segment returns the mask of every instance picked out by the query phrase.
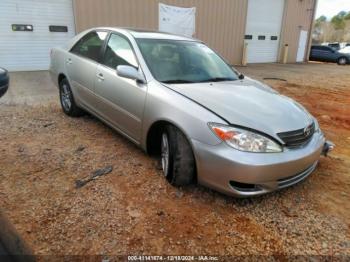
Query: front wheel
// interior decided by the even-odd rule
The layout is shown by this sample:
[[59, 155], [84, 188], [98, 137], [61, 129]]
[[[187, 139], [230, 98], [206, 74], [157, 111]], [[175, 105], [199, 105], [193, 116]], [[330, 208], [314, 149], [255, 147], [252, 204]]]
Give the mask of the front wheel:
[[194, 180], [195, 176], [195, 162], [192, 149], [184, 134], [180, 130], [173, 126], [168, 125], [164, 130], [161, 137], [161, 160], [163, 172], [164, 175], [170, 184], [177, 186], [183, 186], [191, 184]]
[[65, 114], [72, 117], [76, 117], [80, 116], [84, 114], [84, 111], [77, 106], [74, 100], [73, 94], [68, 81], [67, 79], [63, 79], [60, 83], [60, 87], [59, 90], [61, 106]]
[[340, 65], [346, 65], [347, 63], [347, 58], [345, 57], [340, 57], [337, 62], [339, 66]]

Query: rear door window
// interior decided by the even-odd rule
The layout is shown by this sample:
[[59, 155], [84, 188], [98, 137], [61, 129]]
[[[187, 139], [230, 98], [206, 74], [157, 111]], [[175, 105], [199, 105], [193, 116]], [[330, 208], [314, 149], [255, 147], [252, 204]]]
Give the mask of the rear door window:
[[104, 41], [108, 33], [103, 31], [95, 31], [89, 33], [83, 37], [78, 42], [72, 49], [71, 52], [83, 57], [94, 60], [94, 61], [98, 61], [100, 56], [100, 53], [104, 43]]

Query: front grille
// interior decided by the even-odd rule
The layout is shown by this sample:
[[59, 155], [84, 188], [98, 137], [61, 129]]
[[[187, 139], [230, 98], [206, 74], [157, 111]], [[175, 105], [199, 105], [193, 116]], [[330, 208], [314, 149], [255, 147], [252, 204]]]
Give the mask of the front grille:
[[284, 142], [287, 147], [299, 147], [304, 145], [310, 141], [315, 131], [315, 123], [313, 122], [312, 124], [303, 129], [292, 131], [280, 133], [277, 134], [282, 141]]

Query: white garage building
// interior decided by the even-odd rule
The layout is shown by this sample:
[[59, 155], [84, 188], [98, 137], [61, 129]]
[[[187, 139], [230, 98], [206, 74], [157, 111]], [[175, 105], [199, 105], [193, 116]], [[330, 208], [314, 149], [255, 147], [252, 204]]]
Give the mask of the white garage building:
[[[75, 25], [72, 4], [71, 0], [46, 1], [42, 0], [0, 0], [0, 66], [4, 67], [11, 71], [47, 70], [49, 65], [49, 59], [50, 49], [54, 46], [62, 45], [75, 35]], [[65, 31], [63, 32], [55, 32], [57, 31]]]
[[49, 65], [50, 49], [55, 46], [62, 45], [77, 33], [88, 28], [98, 26], [120, 26], [159, 29], [159, 3], [181, 7], [195, 7], [195, 32], [194, 37], [201, 39], [225, 57], [232, 64], [238, 64], [242, 62], [244, 47], [247, 43], [247, 63], [262, 63], [281, 62], [287, 45], [289, 50], [287, 60], [289, 62], [302, 62], [307, 60], [313, 19], [317, 0], [200, 0], [106, 0], [100, 1], [86, 0], [0, 0], [0, 66], [12, 71], [47, 70]]
[[245, 40], [248, 44], [247, 63], [253, 63], [276, 62], [278, 59], [279, 42], [283, 18], [284, 0], [272, 0], [256, 1], [248, 1], [248, 9]]

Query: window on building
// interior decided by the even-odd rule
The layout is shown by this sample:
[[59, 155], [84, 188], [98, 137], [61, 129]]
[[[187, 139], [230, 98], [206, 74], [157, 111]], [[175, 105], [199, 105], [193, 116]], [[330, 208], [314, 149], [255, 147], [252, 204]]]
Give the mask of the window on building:
[[138, 64], [132, 48], [128, 40], [125, 38], [119, 35], [115, 34], [111, 34], [110, 38], [109, 39], [103, 59], [102, 63], [105, 65], [114, 69], [116, 69], [117, 66], [122, 65], [127, 65], [129, 66], [138, 67]]
[[12, 24], [12, 31], [31, 31], [29, 32], [33, 31], [33, 25], [19, 24]]
[[77, 44], [72, 48], [71, 52], [84, 57], [91, 59], [95, 61], [98, 61], [101, 50], [102, 47], [105, 39], [108, 33], [106, 32], [95, 32], [95, 31], [89, 33], [79, 40]]
[[258, 40], [265, 40], [266, 38], [267, 37], [263, 35], [259, 35], [258, 38]]
[[279, 39], [278, 38], [277, 36], [271, 36], [271, 40], [275, 41]]
[[248, 40], [252, 40], [253, 38], [253, 36], [251, 35], [245, 35], [245, 39]]
[[49, 27], [49, 31], [52, 32], [68, 32], [68, 27], [66, 26], [60, 26], [54, 25], [50, 25]]

